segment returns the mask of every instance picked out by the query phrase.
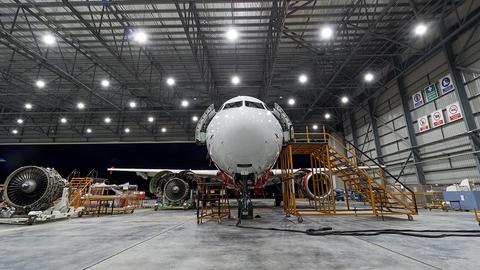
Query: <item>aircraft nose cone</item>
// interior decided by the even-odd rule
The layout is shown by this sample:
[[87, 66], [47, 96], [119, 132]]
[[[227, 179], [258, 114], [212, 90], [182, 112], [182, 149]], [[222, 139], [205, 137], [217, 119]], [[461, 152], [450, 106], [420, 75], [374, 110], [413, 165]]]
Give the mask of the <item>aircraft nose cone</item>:
[[269, 111], [256, 109], [239, 109], [235, 110], [227, 110], [222, 112], [214, 126], [215, 130], [212, 133], [215, 139], [211, 141], [215, 146], [211, 155], [217, 157], [221, 157], [214, 161], [226, 171], [235, 173], [239, 172], [242, 173], [259, 173], [269, 169], [273, 164], [278, 156], [279, 146], [278, 142], [281, 141], [281, 132], [278, 131], [279, 127], [278, 122]]

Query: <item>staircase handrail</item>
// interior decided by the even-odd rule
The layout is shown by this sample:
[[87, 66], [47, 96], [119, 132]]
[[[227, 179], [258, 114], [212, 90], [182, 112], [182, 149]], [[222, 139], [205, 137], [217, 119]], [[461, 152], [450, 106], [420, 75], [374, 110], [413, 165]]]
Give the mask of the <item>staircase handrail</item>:
[[[352, 143], [346, 139], [344, 138], [342, 139], [357, 151], [364, 156], [370, 161], [374, 163], [377, 166], [385, 173], [393, 179], [393, 180], [404, 188], [411, 194], [416, 212], [418, 213], [418, 211], [415, 194], [414, 193], [411, 189], [400, 181], [399, 182], [398, 178], [393, 175], [388, 171], [385, 168], [385, 166], [380, 164]], [[333, 138], [335, 140], [340, 143], [340, 140], [330, 133], [329, 136]], [[365, 163], [365, 165], [367, 165], [368, 166], [369, 165]]]

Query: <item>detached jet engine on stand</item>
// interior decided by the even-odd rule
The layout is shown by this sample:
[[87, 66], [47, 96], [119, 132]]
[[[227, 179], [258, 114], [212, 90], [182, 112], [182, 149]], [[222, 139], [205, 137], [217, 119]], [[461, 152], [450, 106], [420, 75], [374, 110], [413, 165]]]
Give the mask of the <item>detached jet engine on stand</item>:
[[61, 218], [66, 218], [76, 213], [74, 209], [70, 207], [68, 203], [69, 189], [68, 183], [55, 169], [33, 166], [26, 166], [17, 169], [8, 176], [5, 182], [3, 195], [5, 207], [0, 210], [0, 223], [24, 223], [31, 224], [37, 221], [44, 221]]

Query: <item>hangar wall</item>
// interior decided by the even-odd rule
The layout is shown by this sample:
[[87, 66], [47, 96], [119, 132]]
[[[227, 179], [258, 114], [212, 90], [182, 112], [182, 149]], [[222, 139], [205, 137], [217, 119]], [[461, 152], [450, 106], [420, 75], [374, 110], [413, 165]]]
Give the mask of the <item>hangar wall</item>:
[[[443, 185], [455, 183], [466, 178], [480, 182], [480, 171], [465, 120], [466, 114], [463, 119], [453, 122], [448, 122], [446, 108], [450, 104], [459, 101], [458, 87], [453, 91], [443, 95], [439, 92], [438, 98], [417, 108], [413, 106], [412, 95], [434, 82], [438, 83], [439, 79], [450, 73], [446, 51], [442, 49], [427, 60], [408, 71], [401, 78], [410, 116], [414, 134], [419, 156], [416, 164], [424, 171], [425, 183]], [[375, 100], [371, 100], [371, 108], [378, 130], [379, 150], [375, 145], [372, 122], [368, 104], [363, 104], [362, 108], [356, 108], [352, 113], [343, 115], [345, 138], [354, 143], [367, 154], [383, 161], [389, 171], [394, 175], [398, 175], [403, 165], [410, 156], [411, 144], [398, 83], [396, 80], [387, 84], [385, 89]], [[451, 44], [455, 58], [455, 64], [461, 75], [476, 124], [476, 128], [480, 127], [480, 28], [475, 26], [458, 36]], [[420, 183], [413, 156], [411, 156], [400, 179], [403, 183], [412, 184]], [[446, 123], [442, 126], [433, 128], [430, 114], [437, 110], [442, 110]], [[417, 119], [425, 115], [429, 117], [430, 130], [420, 133]]]

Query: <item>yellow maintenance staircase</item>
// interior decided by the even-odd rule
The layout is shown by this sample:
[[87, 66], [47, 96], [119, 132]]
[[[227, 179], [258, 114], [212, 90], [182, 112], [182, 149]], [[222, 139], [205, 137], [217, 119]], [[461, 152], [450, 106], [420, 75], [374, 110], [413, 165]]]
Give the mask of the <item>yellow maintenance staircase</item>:
[[[280, 157], [280, 163], [283, 179], [283, 190], [284, 210], [286, 214], [297, 216], [301, 222], [303, 216], [336, 215], [372, 215], [376, 216], [395, 215], [406, 215], [411, 220], [413, 215], [418, 213], [414, 193], [406, 186], [388, 172], [385, 168], [348, 141], [340, 139], [331, 134], [326, 132], [324, 128], [322, 133], [310, 133], [307, 128], [306, 133], [294, 133], [294, 139], [283, 147]], [[303, 198], [298, 186], [298, 172], [294, 172], [296, 158], [301, 155], [310, 157], [310, 170], [313, 190], [311, 190], [314, 196], [309, 198]], [[345, 189], [344, 203], [336, 203], [334, 187], [334, 177], [337, 184], [344, 185], [339, 187]], [[355, 194], [357, 200], [352, 200], [352, 194]]]
[[69, 179], [70, 192], [69, 201], [70, 206], [77, 208], [83, 206], [83, 202], [82, 197], [90, 191], [91, 186], [98, 174], [95, 170], [90, 171], [87, 177], [80, 177], [80, 171], [75, 170], [66, 178]]
[[70, 180], [70, 187], [71, 191], [70, 200], [70, 205], [76, 208], [83, 206], [82, 196], [83, 196], [89, 192], [90, 187], [94, 180], [94, 178], [88, 177], [75, 177]]

